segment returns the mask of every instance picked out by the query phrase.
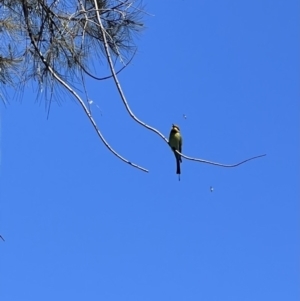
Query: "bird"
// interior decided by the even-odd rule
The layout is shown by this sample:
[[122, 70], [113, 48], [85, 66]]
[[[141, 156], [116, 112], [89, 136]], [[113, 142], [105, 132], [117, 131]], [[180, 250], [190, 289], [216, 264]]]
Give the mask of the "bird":
[[0, 238], [4, 241], [5, 241], [3, 237], [0, 235]]
[[182, 137], [180, 133], [180, 129], [178, 125], [173, 124], [170, 132], [169, 139], [169, 144], [173, 151], [175, 155], [176, 161], [176, 174], [181, 175], [180, 164], [182, 161], [181, 157], [176, 151], [176, 150], [180, 152], [181, 154], [182, 150]]

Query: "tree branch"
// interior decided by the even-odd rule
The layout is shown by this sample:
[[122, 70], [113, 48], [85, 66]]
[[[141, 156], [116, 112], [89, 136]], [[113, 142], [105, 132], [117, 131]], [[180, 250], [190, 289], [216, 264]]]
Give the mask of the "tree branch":
[[[108, 79], [113, 77], [113, 75], [111, 75], [103, 77], [97, 77], [92, 74], [86, 70], [84, 66], [79, 63], [81, 62], [77, 61], [80, 66], [85, 73], [91, 77], [96, 80], [100, 80], [99, 81]], [[136, 53], [136, 49], [134, 53], [128, 62], [119, 70], [115, 73], [118, 74], [130, 64]]]
[[244, 160], [238, 163], [236, 163], [231, 165], [219, 163], [202, 159], [195, 158], [184, 155], [177, 151], [175, 151], [179, 154], [184, 158], [188, 160], [195, 161], [197, 162], [209, 164], [217, 166], [230, 168], [231, 167], [236, 167], [251, 160], [253, 160], [262, 157], [266, 156], [266, 154], [255, 156]]
[[27, 1], [25, 0], [23, 2], [23, 10], [25, 18], [27, 30], [31, 41], [34, 47], [36, 52], [46, 67], [55, 79], [66, 89], [76, 98], [82, 107], [85, 113], [89, 119], [97, 133], [100, 138], [106, 147], [116, 156], [124, 162], [132, 166], [145, 172], [148, 172], [148, 170], [136, 164], [131, 162], [120, 155], [109, 145], [98, 128], [96, 123], [84, 102], [76, 92], [64, 81], [59, 77], [46, 60], [42, 53], [39, 50], [33, 37], [33, 36], [29, 22], [27, 5]]
[[[148, 129], [152, 131], [158, 135], [168, 144], [168, 140], [161, 132], [154, 128], [137, 118], [131, 110], [129, 106], [124, 93], [121, 86], [114, 68], [109, 48], [106, 36], [106, 32], [103, 26], [99, 12], [97, 1], [98, 0], [94, 0], [96, 11], [97, 17], [99, 24], [103, 37], [104, 46], [107, 59], [112, 75], [120, 96], [125, 107], [130, 116], [138, 123]], [[235, 167], [254, 159], [265, 156], [265, 154], [249, 158], [243, 161], [232, 165], [228, 165], [220, 163], [210, 161], [202, 159], [195, 158], [187, 156], [176, 151], [178, 153], [184, 158], [188, 160], [209, 164], [222, 167]]]

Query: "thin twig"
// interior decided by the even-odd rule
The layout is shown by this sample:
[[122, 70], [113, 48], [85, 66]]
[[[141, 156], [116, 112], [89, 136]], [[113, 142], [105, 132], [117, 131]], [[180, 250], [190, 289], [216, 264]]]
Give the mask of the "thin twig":
[[113, 154], [126, 163], [132, 166], [145, 172], [148, 172], [148, 170], [136, 164], [131, 162], [120, 155], [109, 145], [98, 128], [96, 123], [93, 118], [91, 114], [86, 106], [84, 102], [76, 92], [65, 82], [60, 78], [48, 63], [45, 58], [39, 50], [33, 37], [31, 29], [28, 18], [27, 1], [23, 1], [23, 9], [27, 27], [28, 33], [31, 41], [34, 47], [40, 58], [45, 65], [46, 67], [56, 80], [74, 96], [78, 101], [81, 105], [97, 133], [100, 138], [105, 145]]
[[[111, 75], [103, 77], [97, 77], [92, 74], [86, 70], [84, 66], [80, 64], [80, 63], [78, 60], [77, 62], [85, 73], [94, 79], [99, 80], [99, 81], [108, 79], [113, 77], [113, 75]], [[124, 65], [121, 69], [116, 72], [116, 74], [118, 74], [122, 71], [130, 64], [136, 53], [136, 50], [135, 50], [132, 56], [129, 61], [125, 64]]]
[[[83, 71], [92, 78], [100, 81], [108, 79], [112, 77], [114, 76], [112, 75], [111, 75], [103, 77], [98, 77], [94, 75], [86, 69], [76, 57], [71, 49], [69, 50], [73, 53], [73, 57]], [[121, 69], [116, 72], [116, 74], [118, 74], [122, 71], [130, 64], [134, 57], [136, 53], [137, 49], [136, 48], [132, 56], [128, 62], [127, 63], [123, 63], [124, 66]], [[63, 40], [66, 42], [64, 38], [64, 33], [58, 28], [56, 23], [54, 22], [53, 21], [51, 17], [48, 18], [51, 22], [56, 28], [60, 34]], [[43, 6], [44, 9], [46, 13], [50, 15], [50, 12], [54, 15], [56, 16], [52, 11], [51, 12], [47, 6]], [[84, 11], [84, 7], [82, 3], [80, 2], [83, 12], [85, 12], [87, 11]], [[87, 22], [91, 22], [93, 21], [89, 20], [85, 15], [85, 19]], [[67, 20], [69, 21], [71, 18], [71, 17]], [[83, 36], [84, 34], [85, 30], [84, 32], [83, 30]], [[62, 50], [64, 51], [64, 47]], [[98, 25], [97, 23], [94, 24]], [[111, 40], [113, 41], [112, 37]], [[121, 58], [120, 54], [119, 55]]]
[[[94, 5], [95, 3], [97, 17], [103, 37], [104, 46], [108, 62], [112, 75], [121, 98], [124, 104], [126, 109], [131, 117], [138, 123], [148, 129], [154, 132], [158, 135], [168, 144], [168, 140], [161, 132], [154, 128], [137, 118], [131, 110], [129, 106], [124, 93], [122, 89], [116, 73], [113, 64], [106, 36], [106, 32], [103, 26], [98, 10], [98, 5], [96, 0], [94, 0]], [[209, 164], [217, 166], [226, 167], [235, 167], [254, 159], [265, 156], [266, 154], [253, 157], [232, 165], [222, 164], [223, 163], [214, 162], [202, 159], [195, 158], [187, 156], [176, 151], [178, 153], [184, 158], [188, 160]]]
[[117, 88], [121, 98], [130, 116], [137, 122], [143, 126], [159, 135], [167, 144], [169, 142], [168, 141], [165, 136], [156, 129], [148, 125], [142, 121], [140, 120], [134, 115], [129, 106], [118, 79], [114, 68], [110, 52], [106, 36], [106, 32], [103, 26], [98, 10], [98, 5], [96, 0], [94, 0], [94, 5], [95, 3], [97, 17], [99, 24], [103, 37], [105, 51], [110, 69]]
[[[156, 16], [145, 11], [138, 8], [139, 7], [132, 6], [132, 2], [129, 4], [129, 8], [131, 6], [138, 11], [139, 11], [149, 16], [153, 17]], [[122, 5], [126, 4], [127, 0], [126, 2], [118, 0], [116, 0], [122, 4]]]
[[251, 160], [255, 160], [254, 159], [266, 156], [266, 154], [255, 156], [247, 159], [235, 164], [230, 165], [226, 164], [223, 164], [211, 161], [200, 159], [195, 158], [187, 156], [182, 154], [177, 151], [176, 152], [178, 153], [184, 158], [188, 160], [195, 161], [197, 162], [209, 164], [222, 167], [228, 167], [228, 168], [232, 167], [236, 167]]

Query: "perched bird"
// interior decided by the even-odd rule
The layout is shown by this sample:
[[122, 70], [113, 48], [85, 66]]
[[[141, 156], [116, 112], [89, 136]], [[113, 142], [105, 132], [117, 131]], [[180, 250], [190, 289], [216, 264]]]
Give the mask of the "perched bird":
[[170, 146], [173, 150], [175, 155], [176, 161], [176, 174], [180, 175], [181, 173], [180, 168], [180, 164], [182, 161], [181, 156], [176, 152], [175, 152], [176, 150], [180, 152], [181, 154], [182, 150], [182, 138], [180, 132], [180, 130], [178, 126], [173, 124], [170, 132], [169, 139], [169, 144]]

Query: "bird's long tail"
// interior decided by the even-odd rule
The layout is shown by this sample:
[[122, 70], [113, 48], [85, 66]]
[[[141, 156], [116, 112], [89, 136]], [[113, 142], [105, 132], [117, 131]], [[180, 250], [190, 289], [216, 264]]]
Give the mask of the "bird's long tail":
[[176, 174], [181, 174], [180, 165], [180, 159], [178, 155], [176, 154], [175, 153], [176, 159]]

